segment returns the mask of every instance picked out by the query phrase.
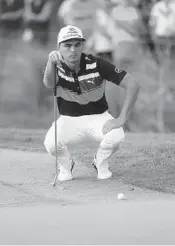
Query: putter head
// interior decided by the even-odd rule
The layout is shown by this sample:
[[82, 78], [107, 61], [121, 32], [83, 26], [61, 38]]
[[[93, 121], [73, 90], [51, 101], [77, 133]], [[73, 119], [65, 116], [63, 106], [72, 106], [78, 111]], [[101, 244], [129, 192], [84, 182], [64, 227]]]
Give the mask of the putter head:
[[56, 185], [54, 181], [52, 181], [51, 180], [50, 185], [54, 187]]
[[51, 184], [54, 188], [56, 185], [56, 183], [58, 175], [55, 175], [55, 177], [53, 181], [52, 180]]
[[56, 187], [56, 182], [51, 182], [50, 184], [54, 187]]

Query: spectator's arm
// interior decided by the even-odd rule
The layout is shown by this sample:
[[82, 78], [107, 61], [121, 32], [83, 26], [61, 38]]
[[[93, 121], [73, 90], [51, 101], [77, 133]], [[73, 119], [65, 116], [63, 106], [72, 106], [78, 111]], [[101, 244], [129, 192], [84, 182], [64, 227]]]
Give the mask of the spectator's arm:
[[48, 1], [44, 6], [41, 12], [42, 13], [35, 15], [37, 14], [32, 13], [30, 4], [28, 3], [26, 3], [25, 11], [24, 16], [24, 18], [26, 22], [34, 20], [35, 22], [36, 20], [42, 22], [48, 21], [51, 18], [53, 9], [53, 2]]

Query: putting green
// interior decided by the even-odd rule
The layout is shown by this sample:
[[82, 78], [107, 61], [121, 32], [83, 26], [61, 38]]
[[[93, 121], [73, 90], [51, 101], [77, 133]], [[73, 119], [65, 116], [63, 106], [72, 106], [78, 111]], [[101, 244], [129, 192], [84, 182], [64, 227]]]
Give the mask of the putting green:
[[[54, 174], [54, 162], [52, 158], [46, 154], [41, 153], [28, 152], [0, 149], [1, 161], [0, 184], [0, 244], [103, 244], [174, 244], [175, 240], [174, 232], [175, 230], [175, 217], [174, 213], [175, 199], [175, 195], [166, 194], [134, 187], [118, 182], [115, 171], [112, 179], [99, 181], [96, 177], [96, 174], [91, 166], [84, 165], [77, 163], [74, 173], [74, 181], [60, 183], [54, 188], [49, 184]], [[123, 192], [128, 200], [117, 200], [117, 193]]]

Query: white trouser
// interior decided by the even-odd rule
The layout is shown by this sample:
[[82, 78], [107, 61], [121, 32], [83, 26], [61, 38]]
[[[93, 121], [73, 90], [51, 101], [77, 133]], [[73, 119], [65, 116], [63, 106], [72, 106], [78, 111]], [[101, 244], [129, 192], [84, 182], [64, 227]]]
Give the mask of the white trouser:
[[[62, 115], [58, 118], [57, 123], [57, 149], [58, 159], [59, 165], [69, 170], [71, 166], [71, 161], [70, 152], [72, 148], [77, 149], [78, 145], [86, 145], [90, 143], [98, 144], [99, 148], [96, 154], [96, 166], [98, 167], [103, 164], [106, 165], [109, 158], [118, 148], [120, 143], [124, 140], [124, 133], [123, 128], [114, 129], [104, 135], [102, 134], [103, 125], [109, 120], [114, 118], [106, 111], [102, 114], [87, 115], [76, 117], [66, 116]], [[46, 135], [44, 143], [46, 149], [50, 155], [55, 156], [55, 128], [54, 122]]]

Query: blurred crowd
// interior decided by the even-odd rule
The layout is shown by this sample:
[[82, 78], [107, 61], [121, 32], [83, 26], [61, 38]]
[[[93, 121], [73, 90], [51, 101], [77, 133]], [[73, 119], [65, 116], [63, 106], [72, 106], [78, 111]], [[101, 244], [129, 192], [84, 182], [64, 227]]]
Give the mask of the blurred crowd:
[[[155, 47], [157, 43], [161, 44], [161, 49], [169, 41], [172, 47], [174, 43], [175, 29], [175, 0], [96, 0], [98, 1], [90, 0], [24, 0], [0, 0], [0, 35], [9, 38], [11, 37], [16, 38], [20, 36], [26, 42], [30, 42], [37, 39], [42, 44], [47, 44], [49, 40], [51, 22], [55, 6], [58, 6], [55, 22], [59, 28], [66, 24], [76, 25], [82, 29], [88, 40], [86, 44], [86, 51], [91, 51], [107, 59], [117, 62], [123, 60], [125, 65], [132, 60], [137, 52], [137, 46], [141, 46], [149, 49], [154, 58], [158, 63], [158, 58], [155, 51]], [[58, 5], [54, 4], [59, 1]]]
[[126, 69], [138, 56], [138, 52], [145, 49], [149, 50], [152, 56], [158, 64], [160, 61], [159, 56], [159, 52], [157, 52], [157, 44], [161, 43], [161, 47], [166, 46], [167, 42], [171, 41], [171, 46], [173, 46], [173, 39], [175, 35], [175, 0], [160, 0], [162, 1], [154, 0], [99, 0], [95, 1], [91, 0], [65, 0], [60, 7], [58, 11], [58, 18], [62, 20], [64, 24], [74, 24], [82, 28], [88, 39], [86, 46], [86, 50], [90, 50], [99, 55], [114, 62], [121, 67]]
[[6, 39], [11, 39], [15, 40], [15, 38], [22, 37], [24, 41], [31, 41], [35, 39], [39, 41], [42, 44], [46, 44], [48, 41], [49, 33], [49, 29], [53, 8], [53, 1], [47, 0], [0, 0], [0, 30], [1, 36], [8, 38]]
[[[35, 74], [34, 69], [42, 76], [43, 65], [46, 58], [43, 54], [47, 55], [50, 49], [56, 48], [56, 37], [58, 32], [61, 27], [68, 24], [75, 25], [81, 28], [87, 39], [85, 46], [85, 51], [98, 55], [112, 62], [121, 69], [128, 69], [136, 60], [143, 59], [144, 54], [149, 54], [159, 69], [162, 62], [167, 55], [171, 63], [171, 70], [175, 72], [175, 0], [0, 0], [0, 64], [1, 68], [0, 79], [1, 86], [3, 82], [9, 62], [8, 57], [13, 55], [14, 51], [19, 50], [23, 57], [15, 57], [24, 67], [27, 62], [24, 58], [27, 53], [27, 58], [33, 66], [29, 73], [26, 65], [26, 72], [24, 80], [26, 81], [30, 79], [30, 83], [35, 84], [36, 78], [31, 74]], [[39, 102], [43, 97], [43, 85], [40, 84], [36, 97]], [[47, 48], [50, 43], [55, 44], [52, 48]], [[5, 93], [1, 92], [0, 98]], [[41, 77], [36, 80], [42, 81]], [[16, 68], [13, 62], [12, 67]], [[33, 55], [31, 48], [33, 46]], [[34, 89], [33, 92], [38, 90]], [[0, 92], [4, 90], [0, 89]]]

